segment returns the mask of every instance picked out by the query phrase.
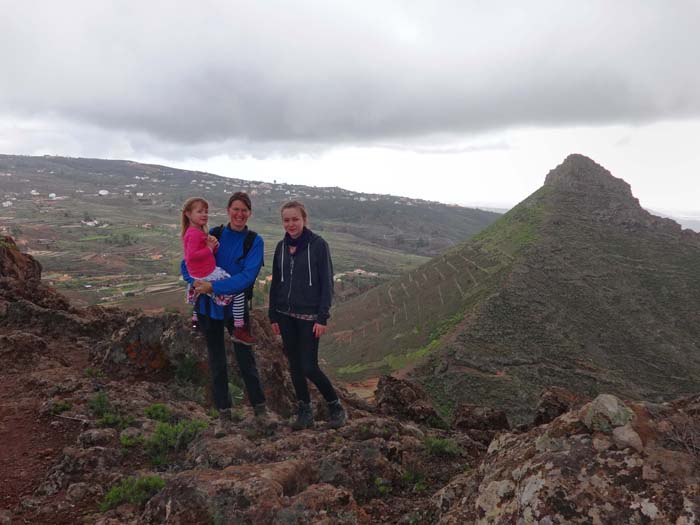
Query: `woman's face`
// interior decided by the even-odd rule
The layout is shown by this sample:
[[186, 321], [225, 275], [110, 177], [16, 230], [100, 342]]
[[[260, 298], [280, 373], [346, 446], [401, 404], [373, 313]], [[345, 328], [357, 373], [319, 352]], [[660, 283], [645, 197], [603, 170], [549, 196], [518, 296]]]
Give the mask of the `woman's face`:
[[236, 231], [241, 231], [244, 229], [251, 214], [251, 210], [247, 207], [246, 203], [240, 200], [234, 200], [231, 204], [227, 211], [231, 228]]
[[300, 209], [296, 208], [285, 208], [282, 212], [282, 222], [285, 230], [292, 238], [296, 238], [300, 236], [303, 230], [305, 223]]

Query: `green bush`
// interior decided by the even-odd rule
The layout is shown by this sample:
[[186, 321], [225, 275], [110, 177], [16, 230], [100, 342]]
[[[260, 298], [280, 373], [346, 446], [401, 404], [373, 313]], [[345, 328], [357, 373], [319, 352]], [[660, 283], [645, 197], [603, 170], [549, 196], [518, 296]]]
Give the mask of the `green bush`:
[[124, 416], [118, 413], [112, 412], [107, 412], [102, 417], [97, 420], [97, 425], [101, 427], [111, 427], [120, 429], [124, 429], [132, 425], [134, 421], [134, 418], [130, 416]]
[[123, 503], [130, 503], [138, 505], [142, 505], [146, 502], [165, 486], [165, 481], [158, 476], [147, 476], [138, 478], [134, 477], [127, 478], [111, 488], [104, 497], [100, 507], [101, 512], [114, 508]]
[[240, 385], [230, 381], [229, 384], [229, 391], [231, 399], [233, 405], [237, 405], [242, 404], [244, 397], [244, 392]]
[[157, 403], [149, 406], [144, 410], [145, 415], [149, 418], [157, 421], [164, 422], [169, 422], [172, 417], [172, 413], [169, 408], [165, 405], [161, 403]]
[[416, 493], [420, 493], [426, 491], [428, 487], [427, 481], [422, 473], [414, 470], [408, 470], [402, 475], [401, 480], [402, 484], [411, 490]]
[[121, 435], [120, 438], [120, 442], [123, 447], [127, 448], [131, 448], [141, 444], [145, 441], [141, 435], [131, 437], [133, 436]]
[[200, 366], [200, 364], [196, 357], [192, 355], [187, 355], [178, 362], [175, 369], [175, 376], [178, 381], [190, 383], [197, 385], [202, 385], [206, 383], [206, 378]]
[[70, 402], [65, 400], [61, 400], [54, 403], [51, 407], [51, 414], [56, 415], [71, 409], [72, 406]]
[[391, 494], [392, 490], [392, 486], [390, 481], [380, 477], [376, 477], [374, 480], [374, 485], [379, 495], [383, 497]]
[[84, 375], [89, 378], [94, 378], [92, 379], [100, 378], [100, 379], [105, 377], [105, 373], [101, 369], [90, 367], [89, 367], [84, 370]]
[[208, 426], [206, 422], [198, 420], [192, 420], [190, 421], [182, 421], [176, 424], [160, 422], [156, 427], [154, 434], [149, 437], [145, 442], [146, 451], [155, 465], [164, 465], [167, 461], [167, 455], [172, 452], [184, 449], [198, 434]]
[[454, 440], [447, 438], [427, 437], [424, 441], [424, 445], [426, 450], [429, 454], [434, 456], [453, 457], [461, 455], [463, 451]]
[[98, 392], [95, 396], [88, 401], [88, 406], [91, 412], [98, 418], [103, 417], [106, 413], [111, 412], [111, 405], [107, 395], [103, 392]]

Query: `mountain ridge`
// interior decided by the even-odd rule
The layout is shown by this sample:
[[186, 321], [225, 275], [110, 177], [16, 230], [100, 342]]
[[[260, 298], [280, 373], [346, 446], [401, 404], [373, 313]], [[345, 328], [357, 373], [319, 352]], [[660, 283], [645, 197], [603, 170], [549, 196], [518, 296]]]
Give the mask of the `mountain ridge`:
[[[413, 275], [431, 275], [422, 289], [402, 295], [403, 303], [430, 305], [414, 315], [418, 308], [403, 308], [399, 333], [413, 330], [412, 335], [390, 340], [382, 336], [389, 328], [367, 330], [373, 317], [382, 318], [366, 299], [358, 309], [361, 297], [338, 307], [334, 317], [340, 329], [352, 330], [354, 320], [362, 330], [353, 330], [354, 340], [346, 334], [329, 345], [328, 358], [346, 378], [396, 371], [407, 365], [446, 412], [457, 402], [473, 402], [505, 407], [516, 421], [530, 417], [527, 405], [546, 386], [566, 386], [591, 396], [602, 389], [639, 398], [665, 399], [697, 389], [700, 366], [696, 305], [700, 303], [700, 236], [667, 219], [656, 217], [641, 208], [629, 185], [586, 157], [573, 154], [546, 176], [545, 185], [476, 236], [413, 271]], [[365, 294], [375, 298], [408, 288], [408, 279], [401, 278]], [[359, 348], [375, 348], [379, 359], [368, 358], [372, 367], [353, 367], [347, 362], [358, 359]], [[654, 363], [656, 350], [664, 362]]]

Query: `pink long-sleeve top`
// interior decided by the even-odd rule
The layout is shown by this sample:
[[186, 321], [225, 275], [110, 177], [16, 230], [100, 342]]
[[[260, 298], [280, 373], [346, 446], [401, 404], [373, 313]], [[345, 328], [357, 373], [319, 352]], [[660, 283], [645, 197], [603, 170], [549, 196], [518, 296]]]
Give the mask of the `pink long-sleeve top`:
[[216, 262], [214, 254], [206, 244], [207, 234], [200, 229], [190, 226], [186, 231], [183, 237], [183, 244], [185, 264], [190, 275], [196, 278], [202, 278], [212, 273], [216, 267]]

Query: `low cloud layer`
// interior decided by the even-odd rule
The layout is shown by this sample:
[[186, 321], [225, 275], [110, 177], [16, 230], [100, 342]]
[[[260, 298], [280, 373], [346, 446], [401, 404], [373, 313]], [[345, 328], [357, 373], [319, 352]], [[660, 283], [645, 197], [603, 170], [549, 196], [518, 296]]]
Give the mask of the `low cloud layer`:
[[71, 122], [73, 126], [121, 134], [138, 146], [139, 141], [166, 151], [182, 145], [205, 156], [224, 143], [234, 150], [264, 151], [268, 147], [298, 144], [378, 143], [425, 137], [475, 134], [511, 127], [641, 123], [700, 116], [700, 68], [698, 64], [700, 4], [690, 0], [638, 0], [569, 2], [549, 1], [494, 3], [475, 1], [410, 2], [236, 1], [223, 0], [140, 2], [45, 1], [21, 2], [2, 0], [3, 28], [0, 38], [0, 120]]

